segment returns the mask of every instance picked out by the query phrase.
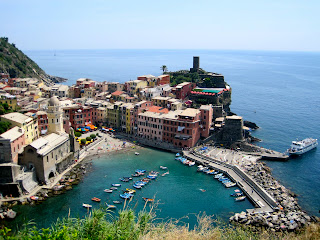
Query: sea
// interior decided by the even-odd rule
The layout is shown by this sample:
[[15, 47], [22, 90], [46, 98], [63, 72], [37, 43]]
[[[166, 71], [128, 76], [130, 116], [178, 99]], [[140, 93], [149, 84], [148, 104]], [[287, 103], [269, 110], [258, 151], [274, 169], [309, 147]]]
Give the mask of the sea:
[[[320, 52], [245, 51], [227, 50], [65, 50], [41, 51], [24, 51], [27, 55], [49, 74], [69, 79], [63, 84], [72, 85], [79, 78], [89, 78], [96, 81], [123, 82], [136, 79], [138, 76], [150, 74], [157, 76], [162, 74], [160, 67], [165, 64], [169, 71], [174, 71], [192, 68], [193, 56], [200, 56], [200, 67], [208, 71], [223, 74], [227, 83], [232, 87], [232, 98], [231, 111], [242, 116], [246, 120], [255, 122], [260, 128], [251, 134], [262, 140], [258, 145], [285, 153], [293, 140], [310, 137], [319, 139], [320, 133], [319, 123], [320, 113]], [[143, 149], [138, 157], [131, 152], [107, 156], [102, 156], [93, 160], [90, 169], [81, 183], [65, 194], [50, 198], [42, 204], [34, 206], [17, 206], [18, 218], [10, 224], [18, 225], [30, 221], [37, 223], [39, 227], [47, 227], [58, 218], [69, 216], [84, 217], [88, 212], [80, 205], [92, 202], [94, 209], [119, 198], [119, 194], [125, 187], [132, 187], [132, 183], [126, 183], [116, 192], [110, 194], [102, 191], [118, 181], [120, 177], [131, 175], [138, 168], [160, 171], [159, 165], [167, 166], [170, 173], [164, 177], [159, 177], [139, 192], [128, 206], [136, 210], [151, 210], [155, 212], [157, 221], [177, 220], [191, 226], [197, 224], [197, 216], [205, 213], [226, 221], [233, 214], [253, 207], [249, 201], [235, 202], [230, 194], [234, 190], [225, 188], [211, 176], [196, 172], [196, 167], [187, 167], [174, 160], [174, 154], [153, 149]], [[320, 152], [319, 147], [297, 158], [290, 158], [287, 162], [265, 161], [272, 170], [272, 175], [286, 187], [296, 193], [300, 207], [311, 215], [319, 216], [320, 204]], [[157, 204], [153, 207], [143, 202], [142, 197], [155, 198]], [[90, 197], [100, 197], [103, 203], [93, 203]], [[117, 209], [122, 209], [123, 205], [119, 205]], [[204, 193], [198, 189], [206, 189]]]

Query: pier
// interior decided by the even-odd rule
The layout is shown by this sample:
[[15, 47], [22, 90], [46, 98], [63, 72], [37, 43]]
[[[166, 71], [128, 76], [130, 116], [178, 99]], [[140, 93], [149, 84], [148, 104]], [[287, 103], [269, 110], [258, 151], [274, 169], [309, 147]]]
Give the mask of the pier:
[[247, 209], [248, 212], [262, 213], [265, 212], [272, 212], [277, 209], [278, 209], [278, 205], [276, 201], [260, 186], [249, 176], [238, 167], [235, 165], [220, 161], [210, 157], [202, 155], [193, 151], [183, 151], [183, 154], [186, 158], [196, 162], [197, 163], [215, 170], [222, 172], [235, 182], [237, 185], [254, 204], [256, 208], [252, 209]]

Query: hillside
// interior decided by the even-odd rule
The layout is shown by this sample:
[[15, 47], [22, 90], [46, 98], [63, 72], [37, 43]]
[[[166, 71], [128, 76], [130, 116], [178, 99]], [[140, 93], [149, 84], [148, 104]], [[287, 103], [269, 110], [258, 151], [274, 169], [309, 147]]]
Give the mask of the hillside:
[[0, 37], [0, 73], [9, 73], [11, 78], [24, 78], [28, 77], [32, 78], [33, 77], [38, 78], [43, 80], [46, 84], [51, 85], [54, 83], [66, 81], [65, 79], [58, 77], [51, 76], [47, 74], [32, 60], [20, 50], [13, 43], [9, 43], [8, 38], [4, 37]]

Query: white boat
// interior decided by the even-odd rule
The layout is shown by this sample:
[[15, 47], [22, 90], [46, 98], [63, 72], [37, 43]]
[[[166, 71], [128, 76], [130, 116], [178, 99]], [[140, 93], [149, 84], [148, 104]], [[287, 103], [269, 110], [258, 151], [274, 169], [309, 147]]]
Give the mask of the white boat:
[[112, 193], [114, 191], [111, 189], [105, 189], [104, 192], [108, 193]]
[[188, 165], [190, 166], [194, 166], [195, 164], [195, 162], [191, 161], [190, 161]]
[[316, 148], [318, 144], [317, 139], [307, 138], [306, 139], [299, 141], [292, 141], [292, 143], [288, 151], [290, 155], [300, 155], [313, 149], [314, 148]]
[[137, 152], [135, 152], [135, 155], [139, 155], [139, 153]]
[[82, 206], [86, 208], [92, 208], [92, 205], [83, 203], [83, 205]]
[[167, 168], [168, 167], [162, 166], [160, 166], [160, 169], [166, 170]]

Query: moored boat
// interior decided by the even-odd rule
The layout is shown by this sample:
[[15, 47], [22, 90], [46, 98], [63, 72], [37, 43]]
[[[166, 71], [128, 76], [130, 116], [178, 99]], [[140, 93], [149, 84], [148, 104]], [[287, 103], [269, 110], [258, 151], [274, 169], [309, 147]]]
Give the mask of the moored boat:
[[124, 199], [131, 199], [129, 198], [133, 197], [133, 194], [127, 193], [123, 193], [125, 194], [120, 194], [120, 197]]
[[242, 196], [235, 198], [235, 201], [244, 201], [246, 197], [247, 196]]
[[291, 155], [300, 155], [309, 151], [317, 147], [318, 143], [317, 139], [307, 138], [306, 139], [299, 141], [292, 141], [292, 143], [289, 149], [288, 148], [288, 153]]
[[108, 193], [112, 193], [114, 191], [111, 189], [105, 189], [104, 192]]
[[114, 187], [120, 187], [122, 185], [117, 183], [115, 184], [110, 184]]
[[123, 201], [118, 201], [116, 200], [112, 202], [115, 204], [121, 204], [122, 202]]
[[139, 155], [139, 152], [135, 152], [135, 155]]
[[168, 167], [162, 166], [160, 166], [160, 169], [166, 170], [167, 168]]
[[111, 209], [115, 209], [116, 207], [117, 206], [106, 203], [107, 207], [107, 208]]

